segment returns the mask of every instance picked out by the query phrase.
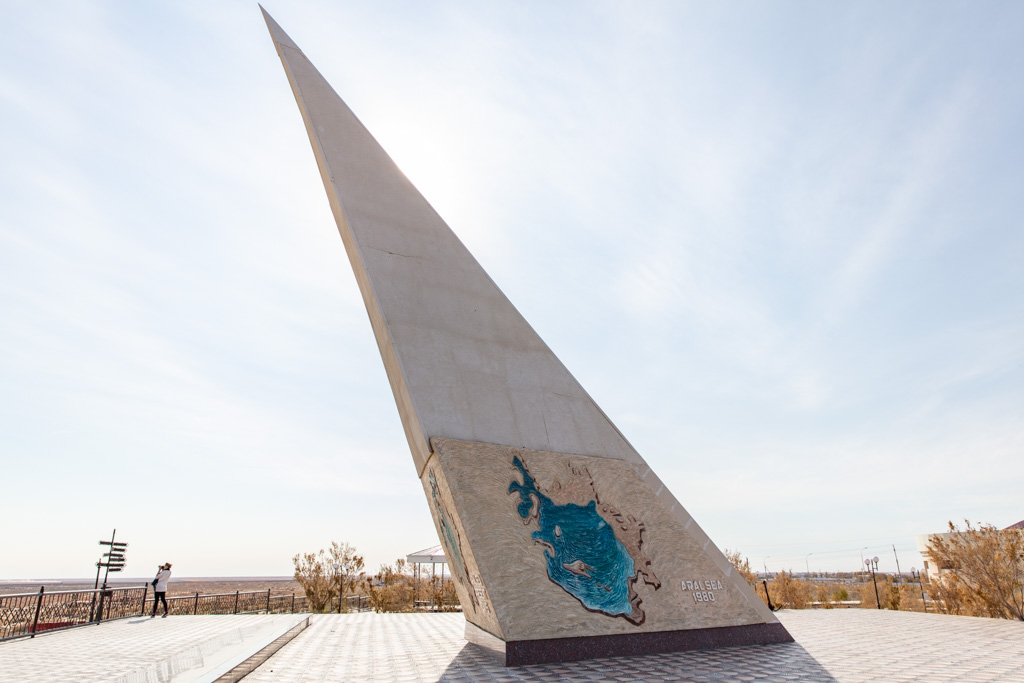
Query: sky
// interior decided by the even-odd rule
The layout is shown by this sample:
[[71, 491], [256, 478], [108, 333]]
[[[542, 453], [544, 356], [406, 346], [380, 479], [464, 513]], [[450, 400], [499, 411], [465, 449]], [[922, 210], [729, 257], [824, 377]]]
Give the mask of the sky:
[[[268, 2], [264, 6], [305, 52], [543, 338], [720, 548], [737, 549], [759, 570], [851, 571], [875, 554], [882, 572], [921, 566], [914, 539], [965, 519], [1004, 527], [1024, 518], [1024, 204], [1024, 50], [1024, 5], [1012, 2], [471, 2]], [[147, 576], [168, 560], [179, 576], [289, 575], [293, 555], [348, 541], [364, 555], [368, 569], [438, 543], [361, 298], [334, 223], [299, 112], [256, 2], [1, 1], [0, 6], [0, 329], [0, 580], [91, 576], [105, 536], [129, 542], [125, 576]]]

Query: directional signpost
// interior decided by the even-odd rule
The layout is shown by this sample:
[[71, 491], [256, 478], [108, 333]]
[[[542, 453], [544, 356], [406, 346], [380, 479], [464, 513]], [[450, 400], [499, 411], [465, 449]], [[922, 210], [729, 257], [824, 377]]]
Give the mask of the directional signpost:
[[98, 615], [96, 611], [96, 596], [94, 592], [90, 612], [90, 622], [94, 615], [97, 620], [102, 620], [104, 597], [108, 596], [107, 589], [107, 580], [109, 573], [122, 571], [126, 563], [125, 552], [128, 544], [123, 542], [116, 542], [116, 530], [114, 528], [110, 541], [100, 540], [99, 545], [108, 546], [107, 550], [96, 564], [97, 570], [96, 579], [94, 585], [94, 590], [99, 587], [99, 578], [100, 570], [105, 568], [103, 587], [103, 593], [100, 601]]
[[117, 572], [122, 571], [126, 563], [125, 554], [128, 543], [116, 542], [116, 528], [114, 530], [110, 541], [99, 540], [100, 546], [108, 546], [109, 552], [104, 553], [102, 557], [97, 563], [97, 572], [96, 581], [94, 588], [98, 587], [98, 581], [100, 569], [105, 568], [103, 587], [105, 589], [107, 585], [107, 578], [110, 572]]

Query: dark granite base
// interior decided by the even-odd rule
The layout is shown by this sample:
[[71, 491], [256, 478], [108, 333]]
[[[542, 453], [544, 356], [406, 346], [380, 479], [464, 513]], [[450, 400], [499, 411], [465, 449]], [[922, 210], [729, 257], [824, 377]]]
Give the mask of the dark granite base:
[[487, 650], [506, 666], [518, 666], [620, 656], [629, 656], [734, 646], [793, 642], [793, 638], [780, 622], [678, 631], [653, 632], [516, 641], [504, 641], [468, 622], [466, 626], [466, 640]]

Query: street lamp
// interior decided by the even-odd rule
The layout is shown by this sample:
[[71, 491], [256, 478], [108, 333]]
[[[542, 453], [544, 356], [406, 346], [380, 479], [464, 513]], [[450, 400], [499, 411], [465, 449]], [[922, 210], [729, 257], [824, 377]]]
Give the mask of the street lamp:
[[915, 567], [911, 567], [911, 573], [912, 577], [918, 580], [922, 596], [922, 601], [923, 607], [925, 612], [927, 612], [927, 605], [925, 597], [925, 593], [923, 589], [923, 581], [921, 573], [917, 571]]
[[[343, 589], [339, 581], [339, 598], [338, 613], [340, 614], [342, 610], [342, 601]], [[341, 565], [337, 562], [333, 562], [334, 575], [335, 581], [338, 581], [338, 571]]]
[[864, 561], [866, 566], [871, 570], [872, 577], [874, 585], [874, 589], [876, 598], [876, 602], [878, 609], [882, 609], [878, 595], [877, 582], [875, 574], [875, 570], [877, 569], [879, 558], [876, 556]]

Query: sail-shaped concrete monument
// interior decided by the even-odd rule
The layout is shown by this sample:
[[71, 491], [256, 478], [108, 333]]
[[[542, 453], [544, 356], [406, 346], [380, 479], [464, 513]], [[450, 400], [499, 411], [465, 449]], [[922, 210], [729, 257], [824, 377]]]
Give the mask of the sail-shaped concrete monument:
[[405, 433], [464, 609], [467, 639], [496, 652], [509, 665], [742, 644], [789, 642], [792, 638], [635, 450], [556, 357], [280, 26], [263, 12], [305, 124], [330, 204], [359, 286], [399, 410]]

